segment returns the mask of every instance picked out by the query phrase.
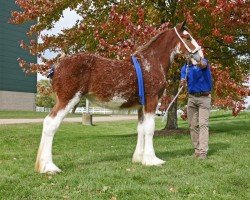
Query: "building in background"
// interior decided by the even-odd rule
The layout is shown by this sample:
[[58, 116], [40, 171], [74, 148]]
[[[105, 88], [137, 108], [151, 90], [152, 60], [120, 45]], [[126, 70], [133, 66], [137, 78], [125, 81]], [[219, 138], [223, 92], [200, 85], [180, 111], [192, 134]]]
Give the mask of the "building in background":
[[0, 0], [0, 110], [35, 110], [35, 98], [37, 77], [36, 75], [28, 76], [22, 71], [18, 64], [17, 59], [19, 57], [31, 62], [36, 63], [36, 57], [32, 56], [26, 51], [19, 47], [19, 41], [26, 38], [26, 32], [30, 24], [21, 25], [15, 25], [8, 23], [8, 21], [11, 15], [11, 11], [17, 10], [17, 8], [14, 1]]

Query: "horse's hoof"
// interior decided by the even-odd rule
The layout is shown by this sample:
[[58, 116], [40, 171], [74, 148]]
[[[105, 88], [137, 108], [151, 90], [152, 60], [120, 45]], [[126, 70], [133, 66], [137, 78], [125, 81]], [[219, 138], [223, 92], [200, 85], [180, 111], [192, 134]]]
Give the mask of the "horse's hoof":
[[142, 162], [143, 165], [150, 166], [159, 166], [165, 163], [167, 161], [164, 161], [158, 158], [154, 155], [148, 155], [146, 156], [144, 155]]
[[134, 154], [132, 158], [132, 162], [135, 163], [142, 163], [143, 155], [141, 154]]
[[53, 163], [44, 163], [43, 165], [42, 163], [38, 171], [40, 173], [54, 174], [59, 173], [62, 171]]

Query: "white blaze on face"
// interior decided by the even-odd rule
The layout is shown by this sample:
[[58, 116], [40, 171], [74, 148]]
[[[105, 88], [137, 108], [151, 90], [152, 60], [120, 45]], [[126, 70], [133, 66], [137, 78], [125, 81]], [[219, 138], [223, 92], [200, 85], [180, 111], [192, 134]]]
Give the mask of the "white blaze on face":
[[[185, 30], [184, 30], [183, 34], [185, 35], [189, 35], [191, 39], [191, 41], [192, 45], [196, 48], [194, 49], [197, 49], [201, 47], [199, 45], [193, 37]], [[202, 58], [204, 58], [204, 56], [202, 50], [200, 49], [200, 50], [196, 52], [193, 56], [194, 57], [196, 61], [198, 61]]]
[[172, 51], [170, 55], [170, 63], [172, 64], [174, 60], [175, 55], [181, 53], [180, 50], [180, 43], [178, 43]]

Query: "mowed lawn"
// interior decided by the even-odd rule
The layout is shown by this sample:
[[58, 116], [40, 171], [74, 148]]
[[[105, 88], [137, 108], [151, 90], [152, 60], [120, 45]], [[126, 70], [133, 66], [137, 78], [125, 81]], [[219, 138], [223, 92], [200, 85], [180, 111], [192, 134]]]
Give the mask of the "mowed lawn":
[[[34, 172], [34, 164], [37, 150], [40, 140], [42, 124], [6, 125], [0, 125], [0, 199], [87, 199], [137, 200], [192, 199], [213, 199], [217, 200], [222, 199], [250, 199], [250, 112], [243, 112], [236, 118], [226, 112], [212, 113], [210, 121], [210, 147], [208, 159], [203, 161], [194, 158], [189, 135], [184, 134], [168, 136], [159, 136], [154, 138], [154, 144], [157, 156], [167, 161], [165, 165], [158, 167], [148, 167], [132, 163], [131, 159], [136, 143], [136, 121], [120, 122], [99, 123], [94, 126], [84, 126], [79, 123], [63, 123], [56, 135], [54, 142], [54, 162], [64, 171], [60, 174], [51, 176]], [[187, 123], [181, 120], [178, 125], [182, 128], [188, 128]], [[157, 129], [163, 129], [164, 125], [158, 118], [157, 123]]]
[[[43, 118], [44, 118], [49, 114], [45, 112], [41, 112], [25, 111], [9, 111], [1, 110], [0, 113], [0, 119], [21, 119], [19, 118], [26, 119]], [[72, 114], [70, 113], [66, 116], [69, 117], [81, 117], [81, 114]]]

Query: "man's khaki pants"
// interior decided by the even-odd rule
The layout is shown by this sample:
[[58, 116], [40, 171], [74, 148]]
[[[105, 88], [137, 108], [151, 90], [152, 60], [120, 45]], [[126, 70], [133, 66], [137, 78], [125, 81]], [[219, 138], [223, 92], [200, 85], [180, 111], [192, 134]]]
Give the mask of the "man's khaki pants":
[[195, 153], [203, 154], [207, 154], [208, 148], [209, 131], [208, 126], [209, 122], [209, 118], [211, 103], [211, 95], [205, 96], [196, 97], [192, 95], [189, 94], [188, 102], [187, 113], [190, 129], [191, 139], [195, 149]]

